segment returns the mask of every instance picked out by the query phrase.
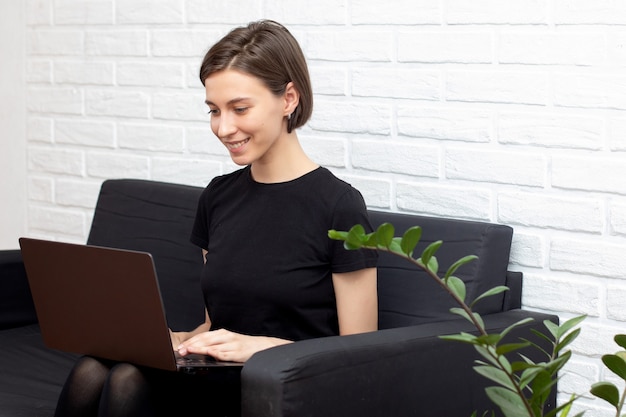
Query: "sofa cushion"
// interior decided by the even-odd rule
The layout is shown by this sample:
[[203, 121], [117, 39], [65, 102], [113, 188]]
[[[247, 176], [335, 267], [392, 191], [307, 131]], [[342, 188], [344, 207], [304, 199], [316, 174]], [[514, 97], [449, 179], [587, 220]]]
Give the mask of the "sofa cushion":
[[[370, 211], [370, 219], [374, 228], [385, 222], [393, 224], [396, 231], [395, 236], [401, 236], [410, 227], [419, 225], [422, 229], [422, 238], [413, 255], [418, 257], [427, 245], [440, 239], [444, 243], [436, 254], [439, 263], [440, 277], [457, 260], [468, 255], [475, 255], [479, 258], [459, 268], [454, 275], [465, 281], [467, 292], [467, 300], [471, 301], [484, 292], [496, 286], [505, 285], [513, 230], [508, 226], [483, 222], [438, 218], [387, 212]], [[451, 317], [450, 308], [458, 306], [449, 295], [442, 289], [423, 271], [404, 259], [387, 253], [381, 253], [379, 260], [379, 325], [380, 329], [412, 325]], [[503, 307], [504, 293], [479, 301], [474, 310], [481, 314], [487, 314], [502, 311]]]
[[12, 329], [7, 329], [0, 332], [0, 367], [1, 371], [0, 386], [0, 415], [5, 415], [13, 417], [49, 417], [53, 415], [57, 400], [63, 385], [78, 355], [48, 349], [43, 343], [38, 325], [31, 325]]
[[201, 249], [190, 243], [189, 239], [194, 219], [197, 204], [202, 188], [144, 180], [107, 180], [102, 184], [87, 244], [149, 252], [153, 256], [169, 327], [175, 330], [191, 330], [204, 321], [204, 305], [200, 285], [200, 276], [202, 265]]

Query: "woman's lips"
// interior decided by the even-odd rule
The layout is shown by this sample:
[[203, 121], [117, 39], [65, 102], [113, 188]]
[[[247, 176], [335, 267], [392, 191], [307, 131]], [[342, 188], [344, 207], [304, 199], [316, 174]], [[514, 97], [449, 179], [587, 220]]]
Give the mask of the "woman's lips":
[[248, 137], [247, 139], [240, 141], [233, 142], [229, 142], [225, 143], [226, 147], [231, 151], [236, 151], [241, 149], [245, 144], [249, 142], [250, 139]]

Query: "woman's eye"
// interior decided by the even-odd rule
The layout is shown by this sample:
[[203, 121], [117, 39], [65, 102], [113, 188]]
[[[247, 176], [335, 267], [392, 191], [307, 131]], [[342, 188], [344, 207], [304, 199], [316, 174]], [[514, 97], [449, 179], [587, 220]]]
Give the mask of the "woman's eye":
[[247, 107], [237, 107], [239, 108], [235, 108], [234, 110], [237, 114], [241, 114], [245, 113], [248, 109]]
[[219, 113], [219, 110], [215, 109], [210, 109], [208, 112], [209, 115], [215, 115]]

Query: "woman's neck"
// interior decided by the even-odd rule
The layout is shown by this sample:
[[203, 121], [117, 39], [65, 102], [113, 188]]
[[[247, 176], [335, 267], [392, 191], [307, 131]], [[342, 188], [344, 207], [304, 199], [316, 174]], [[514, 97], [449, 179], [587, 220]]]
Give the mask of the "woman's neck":
[[299, 142], [297, 136], [291, 134], [281, 146], [277, 147], [262, 159], [254, 162], [251, 167], [252, 178], [256, 181], [262, 183], [277, 183], [290, 181], [300, 177], [310, 172], [320, 166], [314, 162], [306, 155]]

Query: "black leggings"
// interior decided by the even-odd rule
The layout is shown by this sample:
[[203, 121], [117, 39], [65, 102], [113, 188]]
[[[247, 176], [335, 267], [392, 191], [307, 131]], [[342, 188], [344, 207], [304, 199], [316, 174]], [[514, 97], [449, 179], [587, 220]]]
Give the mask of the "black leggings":
[[240, 391], [239, 368], [225, 369], [216, 369], [215, 373], [204, 375], [191, 375], [141, 367], [126, 363], [112, 362], [86, 356], [78, 360], [67, 379], [58, 401], [55, 417], [89, 416], [108, 417], [135, 416], [141, 417], [166, 415], [171, 410], [176, 410], [175, 415], [180, 415], [184, 412], [194, 412], [201, 409], [210, 417], [235, 417], [240, 415]]

